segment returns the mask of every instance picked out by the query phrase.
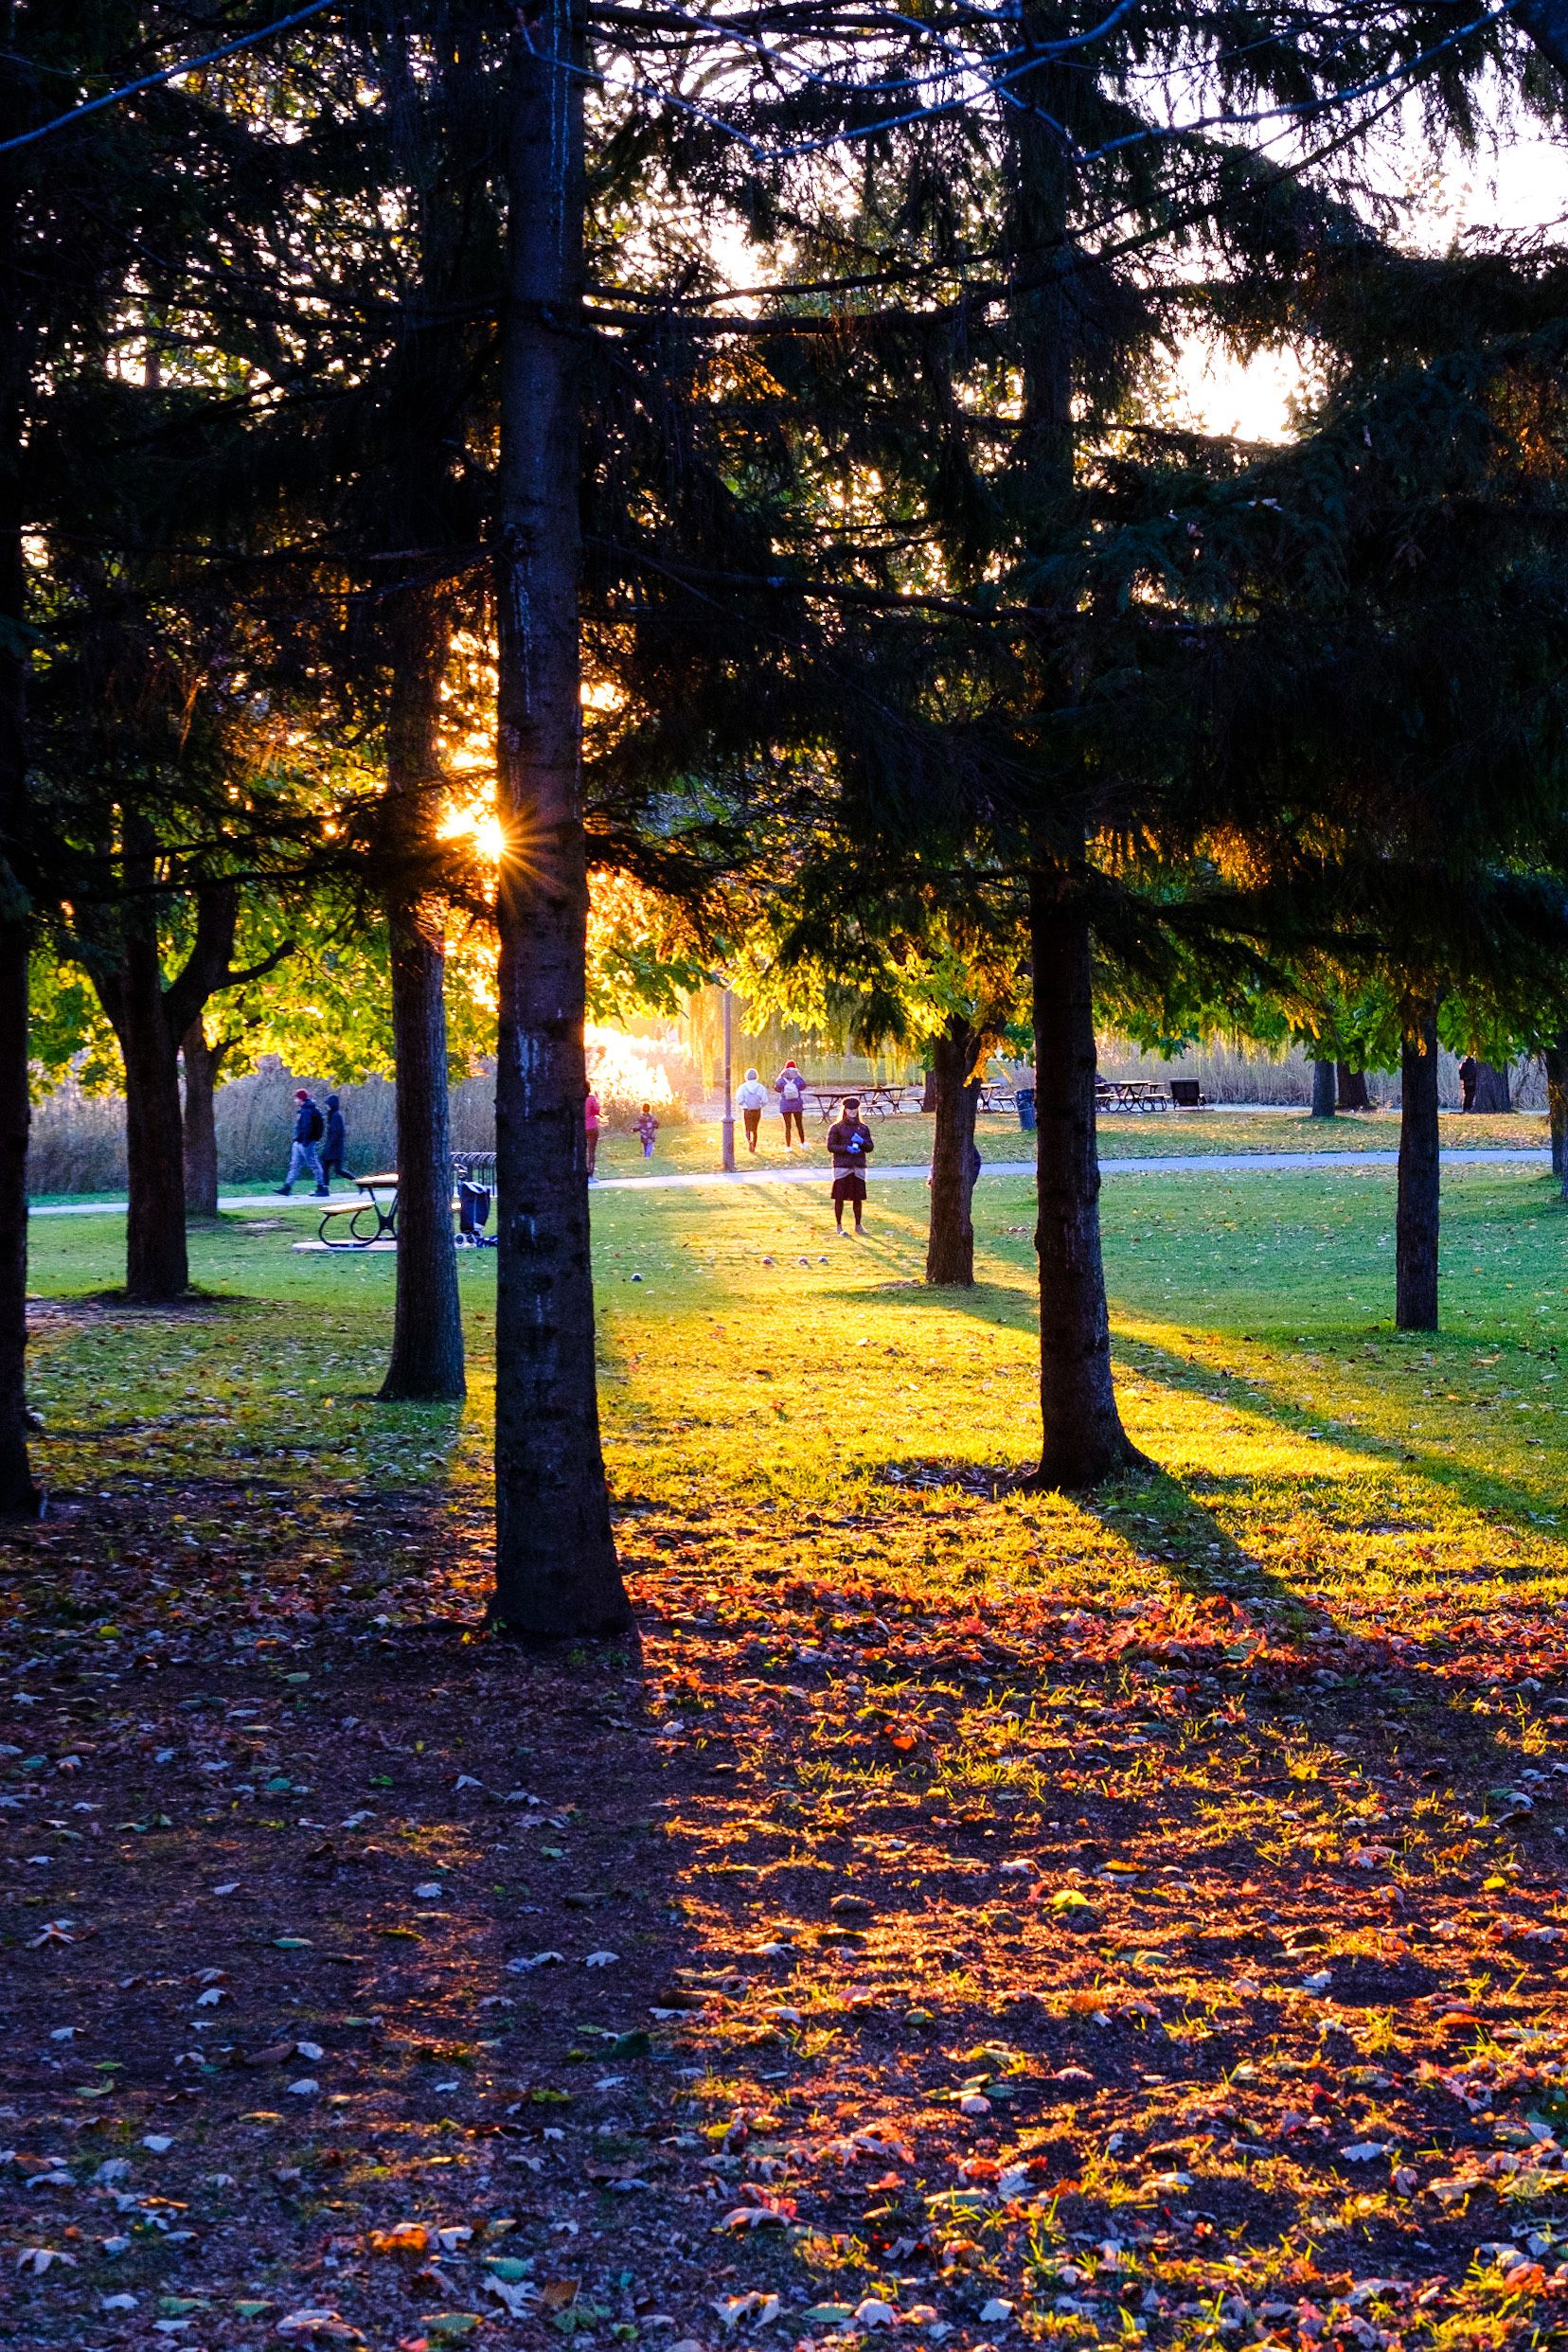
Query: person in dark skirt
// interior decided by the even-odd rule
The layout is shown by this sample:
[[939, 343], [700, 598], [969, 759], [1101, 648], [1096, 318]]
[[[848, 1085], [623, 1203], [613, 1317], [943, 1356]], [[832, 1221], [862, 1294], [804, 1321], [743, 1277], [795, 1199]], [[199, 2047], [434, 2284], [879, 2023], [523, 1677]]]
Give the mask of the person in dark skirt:
[[825, 1139], [833, 1160], [832, 1198], [837, 1230], [844, 1238], [844, 1209], [846, 1203], [852, 1207], [855, 1234], [863, 1230], [863, 1209], [866, 1195], [865, 1172], [868, 1157], [875, 1148], [870, 1131], [859, 1117], [859, 1097], [844, 1097], [842, 1118], [830, 1127]]

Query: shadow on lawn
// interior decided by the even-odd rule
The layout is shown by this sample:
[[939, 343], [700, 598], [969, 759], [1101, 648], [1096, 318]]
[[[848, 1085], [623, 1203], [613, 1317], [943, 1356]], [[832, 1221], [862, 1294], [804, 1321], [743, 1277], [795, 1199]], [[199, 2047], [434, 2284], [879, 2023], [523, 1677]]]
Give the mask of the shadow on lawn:
[[[1554, 1513], [1566, 1507], [1559, 1488], [1539, 1488], [1413, 1444], [1410, 1439], [1381, 1436], [1367, 1430], [1336, 1427], [1328, 1443], [1373, 1465], [1424, 1477], [1477, 1512]], [[920, 1286], [891, 1285], [877, 1295], [884, 1306], [943, 1307], [1001, 1328], [1034, 1332], [1038, 1309], [1033, 1292], [996, 1282], [978, 1282], [971, 1289], [933, 1290]], [[1141, 1335], [1131, 1337], [1112, 1329], [1119, 1383], [1131, 1372], [1190, 1394], [1198, 1381], [1210, 1382], [1222, 1376], [1198, 1350], [1183, 1352]], [[1223, 1399], [1227, 1412], [1269, 1421], [1292, 1436], [1308, 1437], [1322, 1421], [1322, 1409], [1300, 1404], [1250, 1373], [1240, 1393]], [[1371, 1409], [1382, 1400], [1363, 1392], [1354, 1399], [1362, 1409]], [[1452, 1344], [1470, 1351], [1480, 1343], [1469, 1332]], [[1445, 1335], [1412, 1335], [1425, 1345], [1441, 1346]]]
[[[1409, 1439], [1381, 1436], [1366, 1430], [1335, 1425], [1330, 1437], [1322, 1435], [1322, 1412], [1278, 1393], [1255, 1375], [1248, 1374], [1243, 1393], [1224, 1399], [1224, 1409], [1239, 1417], [1270, 1422], [1288, 1434], [1327, 1444], [1371, 1467], [1388, 1469], [1426, 1479], [1474, 1511], [1523, 1515], [1562, 1508], [1561, 1491], [1541, 1491], [1520, 1481], [1412, 1444]], [[1137, 1374], [1191, 1393], [1194, 1380], [1211, 1381], [1221, 1376], [1197, 1353], [1184, 1353], [1141, 1336], [1132, 1343], [1138, 1350]], [[1357, 1395], [1358, 1409], [1369, 1409], [1382, 1399]], [[1245, 1480], [1224, 1481], [1239, 1489]], [[1475, 1343], [1468, 1337], [1461, 1345], [1472, 1348]]]
[[291, 1310], [265, 1301], [209, 1295], [165, 1310], [131, 1308], [114, 1297], [36, 1303], [34, 1389], [49, 1399], [36, 1464], [51, 1498], [42, 1527], [18, 1534], [45, 1577], [58, 1563], [62, 1590], [80, 1585], [90, 1567], [100, 1611], [124, 1613], [145, 1606], [172, 1567], [184, 1591], [183, 1624], [195, 1629], [233, 1605], [236, 1585], [250, 1586], [249, 1615], [351, 1610], [413, 1574], [436, 1596], [453, 1587], [461, 1614], [464, 1560], [488, 1515], [475, 1506], [465, 1472], [463, 1412], [451, 1407], [381, 1405], [355, 1383], [370, 1368], [333, 1351], [364, 1352], [361, 1335], [324, 1317], [312, 1334], [325, 1361], [342, 1367], [335, 1398], [275, 1385], [301, 1369], [287, 1351], [298, 1337]]
[[[1416, 1641], [1378, 1658], [1336, 1654], [1358, 1631], [1337, 1619], [1332, 1604], [1250, 1551], [1216, 1513], [1229, 1500], [1244, 1507], [1256, 1485], [1255, 1477], [1208, 1470], [1186, 1477], [1161, 1469], [1154, 1474], [1137, 1474], [1074, 1501], [1132, 1551], [1148, 1579], [1149, 1605], [1157, 1610], [1162, 1593], [1236, 1604], [1257, 1625], [1313, 1662], [1288, 1679], [1258, 1682], [1259, 1695], [1298, 1705], [1324, 1737], [1349, 1739], [1376, 1770], [1410, 1774], [1410, 1750], [1420, 1751], [1417, 1771], [1495, 1781], [1506, 1765], [1494, 1734], [1477, 1721], [1461, 1686], [1446, 1674], [1432, 1645]], [[1337, 1452], [1367, 1467], [1431, 1481], [1472, 1509], [1523, 1516], [1537, 1497], [1511, 1480], [1366, 1432], [1336, 1429], [1331, 1441]], [[900, 1491], [945, 1487], [992, 1500], [1024, 1483], [1019, 1471], [979, 1463], [908, 1460], [887, 1465], [888, 1483]], [[973, 1291], [891, 1292], [887, 1303], [944, 1301], [960, 1311], [1005, 1328], [1033, 1328], [1033, 1298], [1000, 1285], [977, 1285]], [[1227, 1414], [1302, 1437], [1320, 1416], [1251, 1379], [1245, 1393], [1224, 1399]], [[1196, 1349], [1189, 1355], [1140, 1337], [1135, 1343], [1138, 1375], [1191, 1396], [1196, 1382], [1211, 1383], [1217, 1374]], [[1343, 1484], [1346, 1472], [1304, 1473], [1312, 1488]], [[1245, 1666], [1238, 1669], [1243, 1685], [1254, 1678]]]

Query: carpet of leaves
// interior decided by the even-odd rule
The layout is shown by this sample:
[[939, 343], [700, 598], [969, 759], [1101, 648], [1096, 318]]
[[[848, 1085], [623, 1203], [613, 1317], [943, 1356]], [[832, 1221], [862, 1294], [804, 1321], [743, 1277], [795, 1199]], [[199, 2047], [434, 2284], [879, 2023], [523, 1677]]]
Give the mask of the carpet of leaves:
[[1556, 1796], [1568, 1771], [1563, 1623], [1546, 1608], [1363, 1630], [1146, 1558], [1141, 1591], [1096, 1603], [1054, 1575], [1051, 1502], [974, 1494], [909, 1465], [849, 1514], [628, 1506], [620, 1529], [642, 1627], [636, 1644], [530, 1656], [480, 1634], [486, 1522], [458, 1504], [198, 1481], [94, 1498], [6, 1542], [0, 1664], [0, 2332], [25, 2347], [519, 2344], [930, 2343], [1500, 2347], [1568, 2341], [1568, 1929]]

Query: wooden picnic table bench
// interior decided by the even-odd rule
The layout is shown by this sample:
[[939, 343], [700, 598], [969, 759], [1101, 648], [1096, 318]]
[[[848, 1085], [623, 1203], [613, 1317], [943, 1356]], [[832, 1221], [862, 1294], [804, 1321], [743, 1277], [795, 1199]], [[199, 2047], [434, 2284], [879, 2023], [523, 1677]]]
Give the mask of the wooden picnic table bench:
[[[318, 1229], [320, 1240], [332, 1248], [366, 1248], [379, 1239], [396, 1238], [399, 1177], [395, 1172], [360, 1177], [353, 1180], [363, 1198], [331, 1206], [323, 1211]], [[348, 1239], [335, 1239], [329, 1232], [330, 1223], [338, 1219], [347, 1219]], [[383, 1195], [389, 1196], [383, 1205]]]
[[1139, 1113], [1163, 1113], [1170, 1108], [1170, 1097], [1165, 1088], [1153, 1082], [1131, 1079], [1097, 1078], [1096, 1084], [1096, 1108]]
[[[358, 1177], [353, 1180], [362, 1199], [333, 1204], [323, 1212], [318, 1228], [319, 1238], [330, 1249], [365, 1249], [381, 1239], [397, 1240], [400, 1177], [395, 1171]], [[451, 1205], [454, 1215], [462, 1215], [461, 1184], [477, 1185], [493, 1194], [495, 1187], [495, 1153], [465, 1153], [453, 1156], [454, 1189]], [[337, 1239], [329, 1233], [329, 1225], [335, 1220], [347, 1220], [347, 1239]]]
[[834, 1089], [810, 1087], [805, 1091], [826, 1126], [849, 1094], [857, 1096], [863, 1112], [880, 1117], [899, 1114], [909, 1095], [921, 1093], [924, 1089], [905, 1083], [847, 1085]]
[[1016, 1098], [1012, 1083], [1006, 1080], [995, 1080], [982, 1083], [977, 1089], [977, 1109], [989, 1113], [1008, 1111], [1016, 1108]]

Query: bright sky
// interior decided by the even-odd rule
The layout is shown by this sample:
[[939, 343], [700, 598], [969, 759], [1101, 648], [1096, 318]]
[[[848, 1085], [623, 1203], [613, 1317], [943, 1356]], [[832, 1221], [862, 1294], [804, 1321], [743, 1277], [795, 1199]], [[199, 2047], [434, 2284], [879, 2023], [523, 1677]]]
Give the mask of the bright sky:
[[[1390, 195], [1406, 192], [1410, 202], [1408, 242], [1440, 252], [1466, 231], [1543, 229], [1568, 218], [1568, 136], [1556, 143], [1538, 125], [1526, 120], [1504, 127], [1470, 156], [1454, 150], [1434, 161], [1416, 140], [1391, 142], [1379, 160], [1379, 183]], [[1178, 403], [1187, 420], [1211, 433], [1238, 433], [1253, 440], [1279, 440], [1289, 436], [1289, 404], [1300, 388], [1303, 375], [1293, 353], [1264, 353], [1245, 365], [1193, 342], [1187, 347], [1178, 379]]]

